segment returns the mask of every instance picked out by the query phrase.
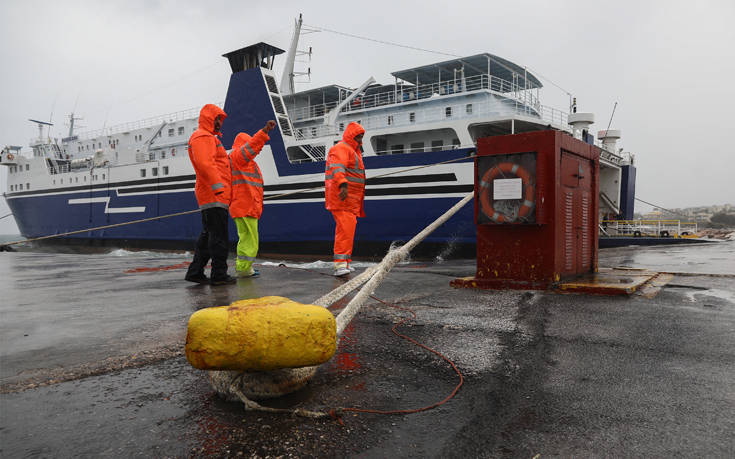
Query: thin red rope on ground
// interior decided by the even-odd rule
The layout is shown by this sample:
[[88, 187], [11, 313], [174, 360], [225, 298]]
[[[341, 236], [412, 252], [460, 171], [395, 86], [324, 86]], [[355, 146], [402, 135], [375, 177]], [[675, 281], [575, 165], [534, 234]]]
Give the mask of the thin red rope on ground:
[[[453, 369], [459, 377], [459, 382], [457, 385], [447, 397], [440, 401], [431, 405], [415, 409], [397, 410], [381, 410], [352, 407], [332, 409], [328, 413], [335, 418], [343, 425], [342, 419], [339, 415], [340, 412], [350, 412], [395, 415], [411, 414], [430, 410], [442, 405], [450, 400], [456, 395], [463, 384], [463, 376], [461, 372], [451, 360], [439, 352], [409, 337], [398, 332], [397, 328], [409, 321], [416, 318], [416, 313], [411, 309], [399, 306], [393, 303], [387, 302], [370, 294], [371, 298], [387, 306], [408, 312], [412, 315], [403, 319], [394, 325], [391, 330], [395, 335], [412, 343], [438, 356], [451, 365]], [[313, 272], [322, 275], [331, 275], [307, 268], [294, 267], [290, 267], [284, 264], [278, 265], [290, 269], [295, 269]]]

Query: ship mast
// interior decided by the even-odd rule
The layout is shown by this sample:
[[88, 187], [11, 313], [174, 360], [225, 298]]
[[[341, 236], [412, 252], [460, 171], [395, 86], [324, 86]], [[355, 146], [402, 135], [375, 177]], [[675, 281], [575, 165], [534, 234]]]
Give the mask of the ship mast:
[[297, 48], [303, 22], [301, 13], [295, 23], [295, 27], [293, 36], [286, 57], [280, 88], [282, 95], [287, 95], [295, 93], [294, 76], [294, 66]]
[[68, 138], [69, 138], [73, 137], [74, 125], [75, 121], [78, 120], [82, 120], [82, 118], [74, 117], [74, 113], [69, 114], [69, 129]]

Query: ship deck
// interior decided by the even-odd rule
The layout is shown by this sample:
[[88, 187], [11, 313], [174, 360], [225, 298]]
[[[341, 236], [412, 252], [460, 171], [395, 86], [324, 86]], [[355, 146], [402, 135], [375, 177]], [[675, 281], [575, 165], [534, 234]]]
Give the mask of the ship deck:
[[391, 334], [392, 325], [407, 314], [377, 300], [412, 309], [418, 317], [399, 331], [447, 355], [463, 374], [465, 382], [455, 397], [437, 409], [409, 415], [344, 414], [340, 422], [243, 411], [242, 405], [218, 400], [202, 372], [191, 368], [183, 356], [186, 322], [193, 311], [242, 299], [276, 294], [309, 303], [342, 282], [329, 275], [329, 263], [279, 265], [283, 260], [259, 260], [261, 276], [228, 286], [199, 286], [182, 281], [189, 254], [116, 251], [100, 254], [24, 252], [0, 253], [0, 275], [4, 281], [0, 328], [2, 339], [0, 374], [0, 456], [236, 456], [367, 456], [371, 457], [518, 456], [665, 456], [714, 457], [732, 455], [735, 406], [731, 385], [735, 377], [735, 242], [709, 245], [608, 249], [600, 252], [601, 267], [648, 268], [670, 272], [666, 285], [620, 297], [528, 291], [488, 291], [450, 288], [449, 280], [474, 274], [474, 260], [416, 261], [397, 266], [350, 326], [336, 357], [321, 368], [306, 389], [268, 404], [319, 410], [348, 406], [383, 409], [408, 409], [429, 405], [448, 396], [459, 380], [447, 363]]

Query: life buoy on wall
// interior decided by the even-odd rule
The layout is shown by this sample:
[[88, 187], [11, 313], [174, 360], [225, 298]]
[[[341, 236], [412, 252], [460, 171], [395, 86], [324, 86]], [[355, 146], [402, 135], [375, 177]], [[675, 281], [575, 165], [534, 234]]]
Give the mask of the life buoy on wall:
[[518, 217], [524, 217], [529, 214], [535, 205], [535, 191], [534, 187], [531, 183], [531, 176], [526, 170], [517, 164], [508, 162], [504, 162], [496, 165], [485, 172], [480, 182], [480, 201], [481, 209], [489, 218], [498, 223], [515, 221], [515, 219], [497, 211], [493, 207], [490, 198], [490, 189], [492, 185], [492, 181], [501, 173], [509, 173], [521, 178], [524, 186], [523, 203], [518, 212]]
[[14, 155], [12, 153], [8, 153], [6, 157], [8, 158], [6, 159], [10, 161], [14, 160]]

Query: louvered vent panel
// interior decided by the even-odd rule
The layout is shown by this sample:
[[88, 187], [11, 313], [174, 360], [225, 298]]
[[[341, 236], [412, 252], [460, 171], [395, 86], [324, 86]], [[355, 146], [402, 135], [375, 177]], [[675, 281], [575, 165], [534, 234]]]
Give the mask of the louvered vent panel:
[[287, 117], [283, 116], [278, 116], [278, 120], [281, 130], [282, 134], [288, 136], [292, 136], [292, 133], [290, 125]]
[[590, 222], [589, 217], [590, 211], [589, 207], [590, 201], [588, 194], [584, 193], [582, 196], [582, 206], [581, 210], [582, 214], [582, 267], [585, 269], [589, 268], [591, 260], [591, 253], [589, 224]]
[[282, 101], [280, 97], [281, 96], [273, 96], [272, 94], [271, 98], [273, 103], [273, 105], [277, 113], [282, 115], [286, 115], [285, 109]]
[[564, 231], [565, 235], [564, 252], [565, 270], [570, 272], [573, 268], [573, 247], [574, 249], [573, 240], [574, 235], [573, 220], [573, 192], [566, 192], [564, 195]]
[[265, 78], [267, 86], [270, 92], [275, 94], [279, 94], [277, 85], [275, 80], [272, 76], [268, 75], [265, 75]]

